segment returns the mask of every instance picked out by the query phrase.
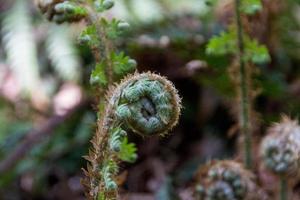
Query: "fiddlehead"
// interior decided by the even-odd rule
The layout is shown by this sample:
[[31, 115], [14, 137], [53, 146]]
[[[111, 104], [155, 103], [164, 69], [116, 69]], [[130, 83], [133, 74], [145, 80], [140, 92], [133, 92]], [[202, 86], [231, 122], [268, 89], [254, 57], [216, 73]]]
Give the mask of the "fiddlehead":
[[164, 135], [168, 130], [172, 129], [177, 122], [180, 111], [180, 100], [175, 89], [171, 83], [161, 76], [149, 73], [145, 73], [137, 76], [133, 76], [121, 84], [119, 88], [115, 90], [112, 97], [113, 103], [116, 107], [116, 120], [120, 123], [125, 125], [125, 129], [130, 129], [134, 132], [144, 136], [157, 135]]
[[[86, 190], [86, 195], [88, 199], [114, 200], [118, 198], [116, 176], [118, 173], [118, 163], [121, 161], [133, 162], [136, 158], [136, 149], [134, 144], [128, 143], [127, 134], [129, 130], [144, 136], [159, 135], [164, 135], [177, 124], [181, 107], [179, 98], [176, 90], [171, 83], [163, 77], [149, 73], [135, 74], [126, 78], [117, 86], [109, 90], [106, 102], [99, 102], [99, 114], [100, 118], [97, 123], [97, 130], [95, 136], [91, 141], [93, 146], [90, 150], [89, 155], [85, 157], [89, 162], [86, 170], [84, 170], [86, 177], [82, 182]], [[136, 67], [137, 63], [133, 60], [121, 53], [116, 52], [113, 43], [115, 39], [129, 28], [129, 24], [123, 21], [114, 19], [109, 22], [98, 14], [111, 8], [114, 4], [112, 0], [81, 1], [79, 0], [68, 1], [58, 0], [52, 0], [40, 5], [41, 11], [48, 16], [48, 19], [58, 23], [78, 21], [84, 17], [88, 24], [87, 28], [81, 33], [80, 41], [89, 45], [95, 57], [96, 66], [91, 75], [91, 84], [98, 86], [96, 94], [102, 97], [106, 88], [110, 88], [114, 81], [118, 81], [122, 76], [131, 71]]]
[[120, 84], [113, 88], [108, 92], [105, 112], [98, 122], [98, 130], [93, 141], [93, 148], [87, 158], [91, 163], [86, 172], [87, 177], [83, 182], [89, 192], [86, 195], [91, 199], [102, 197], [106, 199], [117, 199], [117, 185], [115, 181], [118, 170], [117, 164], [121, 161], [134, 161], [136, 156], [133, 152], [127, 154], [123, 152], [128, 150], [126, 134], [130, 130], [143, 136], [160, 135], [164, 135], [176, 125], [177, 123], [181, 108], [180, 99], [172, 83], [163, 77], [150, 73], [144, 73], [140, 74], [136, 73], [125, 78]]
[[249, 171], [243, 168], [241, 164], [233, 161], [213, 161], [205, 166], [201, 167], [197, 174], [197, 183], [195, 189], [195, 195], [197, 199], [202, 200], [259, 200], [264, 199], [262, 194], [257, 189], [255, 182], [255, 176]]
[[293, 121], [286, 117], [284, 117], [280, 123], [275, 124], [267, 130], [267, 136], [263, 140], [261, 144], [261, 148], [260, 148], [262, 160], [266, 168], [278, 175], [282, 175], [292, 177], [294, 178], [299, 175], [300, 159], [299, 161], [300, 151], [300, 127], [297, 121]]
[[284, 115], [281, 122], [274, 125], [268, 129], [267, 135], [263, 140], [260, 148], [262, 161], [265, 167], [274, 174], [279, 177], [280, 181], [278, 199], [283, 200], [289, 199], [288, 182], [291, 181], [296, 182], [299, 180], [300, 170], [299, 171], [300, 165], [300, 126], [298, 125], [298, 121], [294, 121], [285, 116]]

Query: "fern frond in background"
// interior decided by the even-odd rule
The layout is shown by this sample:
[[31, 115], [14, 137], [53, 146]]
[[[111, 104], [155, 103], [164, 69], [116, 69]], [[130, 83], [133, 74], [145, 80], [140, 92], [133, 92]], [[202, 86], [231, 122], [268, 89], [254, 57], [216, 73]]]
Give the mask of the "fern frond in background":
[[28, 94], [33, 94], [39, 84], [40, 80], [38, 65], [36, 45], [33, 37], [31, 24], [30, 19], [30, 15], [27, 8], [26, 1], [17, 0], [13, 7], [8, 11], [2, 23], [3, 23], [2, 31], [4, 47], [7, 55], [7, 59], [12, 71], [19, 81], [20, 87]]
[[69, 31], [69, 28], [63, 25], [58, 26], [54, 24], [49, 27], [48, 36], [46, 40], [46, 49], [51, 63], [55, 70], [62, 79], [72, 81], [78, 82], [80, 77], [80, 61], [77, 55], [73, 41]]

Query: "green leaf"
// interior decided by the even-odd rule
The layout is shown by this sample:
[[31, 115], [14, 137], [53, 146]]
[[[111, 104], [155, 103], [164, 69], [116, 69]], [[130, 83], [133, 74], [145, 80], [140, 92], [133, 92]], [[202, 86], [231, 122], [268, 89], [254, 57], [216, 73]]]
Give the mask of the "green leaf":
[[126, 137], [125, 136], [121, 144], [121, 149], [119, 153], [118, 152], [118, 156], [122, 161], [131, 162], [135, 162], [136, 158], [137, 160], [137, 155], [136, 153], [137, 149], [135, 144], [133, 143], [128, 143], [128, 138]]
[[127, 56], [123, 53], [125, 52], [118, 53], [112, 52], [111, 57], [111, 58], [113, 62], [113, 70], [115, 74], [119, 76], [123, 76], [130, 72], [133, 72], [135, 69], [137, 64], [135, 60], [131, 59]]
[[89, 25], [91, 26], [87, 26], [85, 30], [83, 30], [78, 39], [80, 43], [85, 43], [89, 45], [90, 46], [98, 46], [100, 45], [100, 41], [99, 41], [97, 32], [96, 27], [95, 25]]
[[98, 195], [98, 196], [97, 200], [105, 200], [106, 198], [105, 199], [105, 194], [102, 192], [101, 191]]
[[106, 34], [109, 39], [115, 39], [117, 38], [128, 31], [130, 29], [130, 25], [126, 22], [121, 20], [118, 20], [114, 18], [110, 21], [108, 21], [104, 18], [101, 18], [101, 22], [100, 20], [102, 26], [105, 27]]
[[268, 49], [263, 45], [257, 44], [259, 43], [255, 40], [248, 37], [246, 37], [245, 40], [245, 55], [244, 59], [247, 61], [251, 61], [252, 63], [259, 64], [265, 63], [270, 61], [270, 56], [268, 52]]
[[218, 55], [235, 54], [237, 50], [236, 39], [236, 34], [234, 30], [232, 29], [230, 29], [230, 30], [226, 32], [224, 31], [218, 36], [214, 36], [210, 39], [208, 44], [206, 48], [206, 53], [209, 55]]
[[114, 6], [114, 1], [112, 0], [96, 0], [94, 4], [97, 12], [103, 12], [110, 9]]
[[107, 84], [107, 78], [105, 72], [105, 67], [103, 63], [103, 62], [96, 64], [96, 66], [94, 70], [92, 71], [90, 79], [90, 84], [92, 85], [99, 84], [101, 86], [106, 86]]
[[261, 10], [262, 8], [261, 0], [242, 0], [241, 8], [242, 12], [246, 13], [244, 14], [252, 15]]
[[[237, 37], [236, 30], [234, 27], [230, 27], [228, 31], [226, 32], [221, 32], [220, 36], [215, 36], [211, 38], [208, 44], [206, 49], [206, 53], [209, 55], [218, 55], [216, 56], [231, 54], [236, 55], [238, 54]], [[246, 62], [251, 62], [257, 64], [261, 64], [270, 61], [270, 56], [268, 52], [268, 50], [265, 46], [258, 43], [256, 39], [251, 39], [248, 35], [244, 34], [243, 36], [245, 51], [244, 58]]]

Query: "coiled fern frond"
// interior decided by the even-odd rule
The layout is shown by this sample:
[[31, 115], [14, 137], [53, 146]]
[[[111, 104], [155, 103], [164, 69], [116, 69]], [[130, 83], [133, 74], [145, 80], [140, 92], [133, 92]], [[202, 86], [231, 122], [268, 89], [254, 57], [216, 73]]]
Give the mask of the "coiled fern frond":
[[96, 134], [92, 141], [93, 147], [86, 158], [90, 161], [86, 172], [87, 178], [82, 182], [88, 191], [87, 195], [89, 199], [101, 199], [101, 197], [110, 200], [117, 198], [117, 189], [116, 176], [118, 172], [117, 164], [121, 161], [134, 161], [136, 157], [135, 151], [132, 151], [132, 144], [127, 144], [127, 134], [130, 130], [143, 136], [160, 135], [164, 135], [169, 131], [177, 124], [181, 108], [181, 101], [176, 90], [171, 82], [161, 76], [150, 73], [144, 73], [140, 74], [136, 73], [125, 78], [120, 84], [113, 88], [108, 92], [105, 112], [98, 122], [98, 129]]
[[114, 107], [116, 119], [121, 125], [124, 124], [127, 130], [128, 128], [137, 133], [144, 136], [153, 135], [163, 135], [173, 128], [175, 124], [177, 124], [180, 111], [180, 99], [177, 94], [177, 92], [172, 83], [158, 75], [150, 73], [145, 73], [137, 75], [131, 76], [123, 82], [116, 88], [112, 94], [110, 105]]
[[57, 23], [78, 21], [85, 18], [88, 24], [87, 28], [83, 31], [80, 37], [80, 41], [89, 45], [94, 55], [96, 63], [96, 67], [91, 74], [91, 83], [97, 86], [97, 95], [102, 96], [104, 92], [107, 88], [111, 88], [108, 93], [106, 103], [99, 99], [99, 114], [100, 118], [97, 123], [97, 131], [92, 141], [92, 147], [90, 150], [89, 155], [85, 157], [89, 162], [86, 170], [84, 170], [86, 177], [82, 182], [85, 188], [87, 198], [93, 200], [113, 200], [118, 199], [118, 186], [116, 179], [119, 170], [118, 165], [121, 161], [133, 162], [137, 158], [135, 144], [128, 143], [127, 133], [131, 131], [143, 136], [164, 135], [177, 124], [181, 108], [181, 101], [172, 83], [163, 77], [150, 73], [135, 74], [127, 77], [118, 85], [112, 88], [113, 81], [117, 80], [135, 68], [138, 63], [121, 53], [116, 53], [112, 42], [121, 34], [128, 30], [129, 24], [123, 21], [114, 19], [109, 22], [98, 14], [110, 9], [114, 4], [113, 0], [86, 1], [77, 1], [51, 0], [49, 1], [39, 0], [41, 10], [48, 18], [48, 19]]
[[36, 45], [34, 39], [31, 26], [29, 13], [27, 12], [26, 1], [17, 0], [11, 9], [8, 10], [3, 21], [3, 26], [1, 31], [3, 35], [3, 40], [4, 46], [9, 64], [14, 74], [17, 78], [22, 89], [24, 91], [28, 94], [32, 93], [36, 90], [40, 80], [38, 66]]
[[241, 164], [234, 161], [225, 160], [223, 161], [213, 161], [205, 166], [201, 167], [197, 174], [197, 183], [195, 189], [195, 195], [198, 200], [262, 200], [267, 197], [260, 191], [256, 185], [255, 181], [255, 177], [253, 173], [244, 168]]
[[263, 140], [261, 146], [261, 154], [262, 160], [266, 168], [278, 175], [287, 177], [291, 177], [295, 180], [299, 178], [300, 172], [300, 127], [297, 121], [294, 121], [284, 115], [280, 123], [277, 123], [270, 127], [267, 132], [267, 136]]

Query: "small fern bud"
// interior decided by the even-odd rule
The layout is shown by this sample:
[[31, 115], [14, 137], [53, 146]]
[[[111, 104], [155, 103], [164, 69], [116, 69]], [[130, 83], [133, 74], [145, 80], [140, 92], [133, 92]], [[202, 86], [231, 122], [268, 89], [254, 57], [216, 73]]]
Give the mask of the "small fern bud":
[[103, 8], [107, 10], [111, 9], [114, 5], [114, 1], [112, 0], [104, 0], [103, 3]]
[[117, 26], [118, 31], [122, 32], [120, 33], [128, 32], [130, 28], [130, 27], [129, 23], [128, 23], [124, 21], [120, 21]]
[[132, 67], [134, 70], [137, 66], [137, 62], [133, 59], [129, 59], [128, 62], [128, 64], [132, 70]]
[[243, 168], [241, 164], [233, 161], [212, 161], [212, 162], [200, 168], [197, 174], [197, 183], [195, 187], [195, 196], [200, 200], [238, 200], [258, 200], [263, 199], [261, 195], [260, 191], [256, 191], [257, 187], [254, 180], [254, 175], [249, 171]]
[[110, 149], [116, 152], [119, 152], [121, 149], [121, 145], [122, 141], [127, 134], [126, 131], [123, 130], [119, 128], [117, 128], [117, 129], [113, 131], [111, 138], [110, 136], [109, 146], [110, 144]]
[[70, 22], [75, 22], [79, 21], [87, 16], [87, 10], [83, 7], [75, 3], [69, 1], [59, 0], [46, 1], [40, 0], [39, 3], [39, 7], [42, 12], [46, 15], [48, 19], [57, 23]]
[[117, 185], [115, 181], [114, 181], [112, 177], [118, 172], [117, 164], [112, 160], [111, 160], [107, 162], [109, 163], [105, 163], [104, 167], [102, 171], [103, 176], [103, 180], [106, 188], [109, 190], [113, 190], [117, 189]]
[[300, 155], [300, 127], [297, 121], [292, 120], [287, 117], [283, 117], [281, 122], [274, 125], [268, 129], [267, 134], [263, 140], [260, 147], [261, 157], [264, 165], [268, 169], [275, 174], [286, 177], [291, 177], [295, 178], [299, 176], [300, 161], [299, 157]]
[[78, 38], [79, 44], [84, 45], [82, 44], [87, 44], [91, 41], [91, 37], [88, 35], [83, 35], [85, 36], [81, 36]]

